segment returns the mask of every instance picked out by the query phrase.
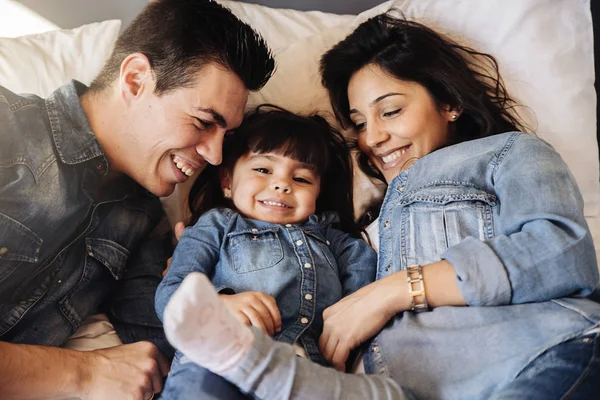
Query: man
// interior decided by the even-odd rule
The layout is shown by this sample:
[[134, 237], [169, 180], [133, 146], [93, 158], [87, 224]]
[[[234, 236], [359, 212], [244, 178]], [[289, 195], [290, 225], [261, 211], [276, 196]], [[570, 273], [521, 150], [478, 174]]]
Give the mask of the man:
[[[151, 2], [120, 37], [107, 64], [89, 88], [75, 81], [57, 90], [46, 100], [30, 95], [17, 95], [0, 86], [0, 399], [19, 398], [148, 399], [161, 390], [171, 351], [154, 310], [154, 292], [171, 251], [169, 230], [161, 229], [164, 214], [157, 196], [168, 195], [206, 163], [220, 164], [223, 137], [240, 124], [249, 91], [260, 89], [271, 76], [275, 64], [265, 43], [253, 30], [216, 3], [204, 0], [163, 0]], [[59, 348], [79, 326], [85, 318], [100, 311], [107, 313], [124, 345], [90, 352], [81, 352]]]

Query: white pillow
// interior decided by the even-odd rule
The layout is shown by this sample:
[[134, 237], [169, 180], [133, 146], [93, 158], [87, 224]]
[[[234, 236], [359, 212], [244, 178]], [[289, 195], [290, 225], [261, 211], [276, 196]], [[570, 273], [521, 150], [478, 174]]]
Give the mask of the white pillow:
[[100, 70], [111, 52], [120, 30], [121, 22], [117, 20], [110, 20], [99, 23], [94, 23], [70, 30], [59, 30], [11, 38], [0, 38], [0, 85], [18, 93], [32, 93], [43, 97], [47, 96], [60, 86], [72, 79], [76, 79], [86, 84], [90, 83]]

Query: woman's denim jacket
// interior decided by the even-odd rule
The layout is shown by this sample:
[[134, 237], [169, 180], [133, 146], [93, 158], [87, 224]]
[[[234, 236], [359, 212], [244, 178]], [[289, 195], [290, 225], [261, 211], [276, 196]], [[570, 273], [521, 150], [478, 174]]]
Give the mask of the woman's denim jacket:
[[164, 216], [159, 200], [124, 175], [102, 188], [108, 167], [106, 159], [90, 127], [78, 98], [86, 89], [84, 85], [73, 82], [55, 91], [46, 100], [32, 95], [17, 95], [0, 86], [0, 340], [15, 342], [57, 346], [63, 344], [86, 317], [101, 310], [108, 313], [123, 343], [150, 339], [167, 354], [171, 352], [154, 309], [154, 294], [171, 248], [168, 236], [158, 235], [157, 226]]
[[323, 328], [322, 312], [345, 296], [374, 281], [376, 266], [376, 253], [364, 240], [355, 238], [335, 228], [338, 219], [335, 214], [312, 215], [306, 223], [281, 225], [245, 218], [231, 209], [214, 209], [202, 215], [194, 226], [186, 228], [176, 248], [170, 268], [157, 290], [156, 305], [158, 315], [162, 318], [166, 304], [183, 279], [191, 272], [198, 271], [207, 275], [219, 292], [232, 294], [248, 291], [261, 291], [275, 298], [282, 317], [282, 330], [274, 338], [289, 343], [297, 342], [303, 346], [308, 356], [314, 361], [326, 364], [318, 348], [318, 340]]
[[414, 392], [418, 398], [476, 399], [490, 398], [490, 393], [511, 380], [532, 360], [550, 347], [597, 327], [600, 322], [600, 304], [586, 298], [598, 284], [598, 268], [592, 238], [583, 215], [583, 200], [565, 163], [549, 144], [532, 135], [519, 133], [507, 133], [443, 148], [424, 157], [389, 183], [379, 218], [378, 280], [416, 263], [423, 265], [445, 259], [453, 265], [460, 290], [469, 307], [439, 307], [424, 313], [406, 312], [398, 315], [371, 343], [365, 356], [366, 372], [386, 374]]

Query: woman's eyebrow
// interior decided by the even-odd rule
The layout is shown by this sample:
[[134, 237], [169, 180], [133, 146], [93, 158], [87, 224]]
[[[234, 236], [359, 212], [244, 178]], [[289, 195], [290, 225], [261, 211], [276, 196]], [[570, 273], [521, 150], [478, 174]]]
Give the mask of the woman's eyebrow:
[[[395, 96], [403, 96], [406, 94], [402, 93], [395, 92], [391, 92], [380, 96], [375, 99], [370, 103], [369, 104], [370, 107], [374, 105], [388, 97]], [[349, 114], [357, 113], [359, 111], [355, 109], [350, 109]]]

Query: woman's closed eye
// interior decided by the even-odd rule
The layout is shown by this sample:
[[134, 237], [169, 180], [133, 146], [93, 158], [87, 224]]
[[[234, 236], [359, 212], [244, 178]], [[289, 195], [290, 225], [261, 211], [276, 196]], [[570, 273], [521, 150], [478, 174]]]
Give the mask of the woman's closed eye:
[[397, 109], [389, 111], [383, 113], [383, 117], [390, 117], [399, 114], [402, 109], [398, 108], [400, 109]]
[[262, 167], [255, 167], [257, 168], [253, 168], [253, 170], [262, 174], [269, 174], [270, 172], [270, 170], [266, 168]]

